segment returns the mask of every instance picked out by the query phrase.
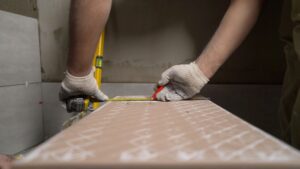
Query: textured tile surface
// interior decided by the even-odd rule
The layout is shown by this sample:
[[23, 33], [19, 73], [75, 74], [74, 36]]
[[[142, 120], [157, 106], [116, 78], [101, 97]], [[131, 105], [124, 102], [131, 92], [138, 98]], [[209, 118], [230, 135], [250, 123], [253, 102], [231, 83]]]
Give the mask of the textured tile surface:
[[14, 85], [19, 84], [25, 84], [25, 82], [41, 82], [41, 75], [40, 60], [39, 47], [38, 28], [38, 24], [36, 19], [31, 18], [23, 16], [2, 11], [0, 11], [0, 76], [0, 86]]
[[53, 168], [61, 166], [69, 167], [76, 166], [77, 168], [115, 166], [131, 167], [136, 165], [142, 167], [152, 166], [161, 167], [181, 166], [185, 168], [190, 167], [202, 167], [207, 166], [212, 167], [235, 168], [239, 168], [245, 165], [249, 168], [262, 168], [266, 167], [275, 168], [300, 168], [300, 156], [299, 152], [238, 118], [210, 101], [206, 100], [192, 101], [170, 102], [166, 103], [158, 102], [112, 102], [107, 104], [78, 123], [57, 135], [31, 153], [20, 162], [18, 168], [35, 167], [41, 167]]

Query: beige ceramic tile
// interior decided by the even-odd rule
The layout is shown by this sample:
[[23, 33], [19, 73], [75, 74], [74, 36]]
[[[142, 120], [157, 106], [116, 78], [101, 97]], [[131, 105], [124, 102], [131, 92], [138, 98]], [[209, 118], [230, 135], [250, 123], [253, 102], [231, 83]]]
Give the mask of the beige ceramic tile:
[[130, 168], [134, 167], [143, 168], [147, 167], [160, 168], [166, 167], [185, 168], [196, 168], [200, 167], [213, 168], [239, 168], [243, 167], [248, 168], [300, 168], [300, 156], [299, 152], [269, 135], [254, 127], [240, 119], [208, 100], [200, 100], [196, 101], [165, 102], [112, 102], [108, 103], [76, 124], [57, 135], [39, 147], [14, 166], [17, 168], [85, 168], [126, 167]]

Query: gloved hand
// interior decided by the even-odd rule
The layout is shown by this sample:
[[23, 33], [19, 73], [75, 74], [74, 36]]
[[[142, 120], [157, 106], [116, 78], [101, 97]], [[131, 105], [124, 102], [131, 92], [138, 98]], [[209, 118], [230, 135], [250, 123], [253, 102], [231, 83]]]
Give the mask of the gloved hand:
[[187, 64], [177, 65], [173, 66], [162, 73], [161, 79], [158, 83], [159, 86], [165, 86], [165, 87], [162, 91], [157, 94], [157, 99], [163, 101], [177, 101], [190, 98], [199, 93], [202, 88], [206, 85], [209, 80], [202, 72], [199, 68], [195, 63], [196, 62], [191, 62], [193, 63]]
[[105, 94], [100, 91], [97, 85], [97, 82], [93, 75], [95, 70], [94, 67], [89, 74], [85, 76], [81, 77], [77, 77], [72, 75], [67, 71], [66, 72], [65, 79], [62, 81], [61, 85], [61, 89], [59, 93], [59, 97], [61, 101], [64, 101], [69, 98], [75, 96], [83, 96], [81, 95], [91, 96], [100, 101], [104, 101], [108, 99], [108, 98]]

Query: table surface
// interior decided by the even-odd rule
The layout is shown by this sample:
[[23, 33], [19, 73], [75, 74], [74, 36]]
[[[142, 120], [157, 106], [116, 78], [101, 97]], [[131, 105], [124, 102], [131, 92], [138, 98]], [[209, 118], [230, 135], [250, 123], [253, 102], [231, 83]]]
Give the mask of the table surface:
[[286, 168], [300, 168], [300, 155], [298, 151], [237, 117], [207, 99], [192, 101], [167, 102], [145, 101], [137, 101], [109, 102], [74, 125], [61, 132], [45, 143], [41, 145], [29, 154], [22, 160], [16, 163], [15, 168], [57, 168], [65, 166], [83, 168], [88, 166], [92, 168], [112, 166], [139, 166], [141, 169], [144, 166], [174, 166], [186, 168], [189, 166], [193, 167], [206, 166], [226, 168], [239, 168], [245, 165], [250, 166], [247, 168], [280, 168], [284, 166]]

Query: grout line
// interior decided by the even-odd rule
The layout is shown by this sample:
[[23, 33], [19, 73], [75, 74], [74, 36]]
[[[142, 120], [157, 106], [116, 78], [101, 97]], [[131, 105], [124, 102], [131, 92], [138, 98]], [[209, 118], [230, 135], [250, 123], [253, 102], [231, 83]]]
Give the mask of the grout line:
[[20, 86], [28, 86], [32, 84], [43, 84], [43, 82], [41, 81], [39, 82], [26, 82], [17, 84], [7, 85], [0, 85], [0, 87], [7, 87]]

